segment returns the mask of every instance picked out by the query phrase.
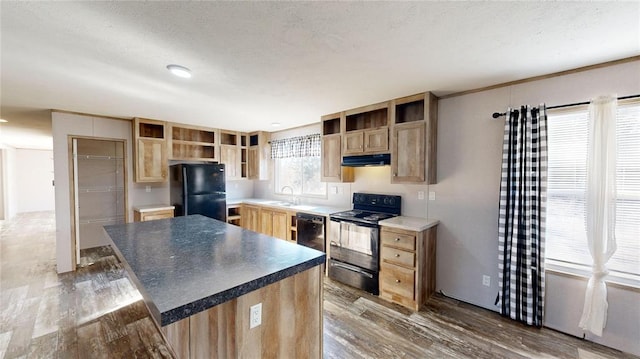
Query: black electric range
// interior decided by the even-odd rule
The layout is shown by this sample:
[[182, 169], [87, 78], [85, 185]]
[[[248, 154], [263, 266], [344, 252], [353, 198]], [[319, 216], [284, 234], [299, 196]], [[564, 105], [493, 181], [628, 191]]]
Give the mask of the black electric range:
[[382, 220], [400, 215], [401, 211], [401, 196], [363, 193], [353, 193], [353, 209], [346, 211], [330, 214], [331, 226], [336, 226], [334, 230], [330, 230], [329, 276], [333, 279], [356, 287], [377, 295], [379, 291], [378, 284], [380, 235], [378, 222]]

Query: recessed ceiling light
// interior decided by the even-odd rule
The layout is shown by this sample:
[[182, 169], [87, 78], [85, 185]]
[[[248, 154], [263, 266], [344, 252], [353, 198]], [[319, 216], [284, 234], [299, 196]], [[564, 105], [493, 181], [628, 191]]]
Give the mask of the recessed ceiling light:
[[280, 127], [281, 124], [278, 122], [274, 122], [270, 125], [272, 125], [272, 127]]
[[7, 120], [3, 119], [0, 118], [0, 123], [4, 123], [9, 122]]
[[166, 66], [169, 71], [173, 74], [179, 77], [186, 78], [191, 78], [191, 70], [183, 66], [178, 65], [174, 64], [171, 64]]

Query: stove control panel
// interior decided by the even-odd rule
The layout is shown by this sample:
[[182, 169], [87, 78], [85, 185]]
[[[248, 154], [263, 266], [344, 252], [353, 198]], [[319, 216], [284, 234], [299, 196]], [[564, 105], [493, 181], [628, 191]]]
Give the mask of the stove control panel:
[[356, 209], [397, 214], [399, 215], [401, 208], [401, 196], [366, 193], [353, 193], [353, 208]]

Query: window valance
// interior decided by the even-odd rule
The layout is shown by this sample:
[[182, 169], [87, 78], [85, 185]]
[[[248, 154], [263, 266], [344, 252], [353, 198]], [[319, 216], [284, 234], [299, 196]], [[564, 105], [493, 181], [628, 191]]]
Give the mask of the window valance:
[[271, 141], [271, 158], [309, 157], [320, 157], [321, 153], [321, 138], [320, 134], [314, 134], [310, 135], [274, 140]]

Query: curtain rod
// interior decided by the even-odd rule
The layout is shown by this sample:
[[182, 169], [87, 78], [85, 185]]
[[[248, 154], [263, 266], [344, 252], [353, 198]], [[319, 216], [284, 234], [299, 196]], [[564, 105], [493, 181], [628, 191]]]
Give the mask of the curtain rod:
[[[545, 107], [548, 109], [552, 109], [570, 107], [574, 106], [587, 105], [591, 102], [588, 101], [584, 101], [586, 102], [580, 102], [568, 104], [552, 106]], [[640, 94], [636, 95], [632, 95], [620, 97], [616, 99], [621, 100], [640, 97]], [[506, 112], [504, 113], [494, 112], [492, 116], [495, 119], [502, 116], [506, 116]]]

